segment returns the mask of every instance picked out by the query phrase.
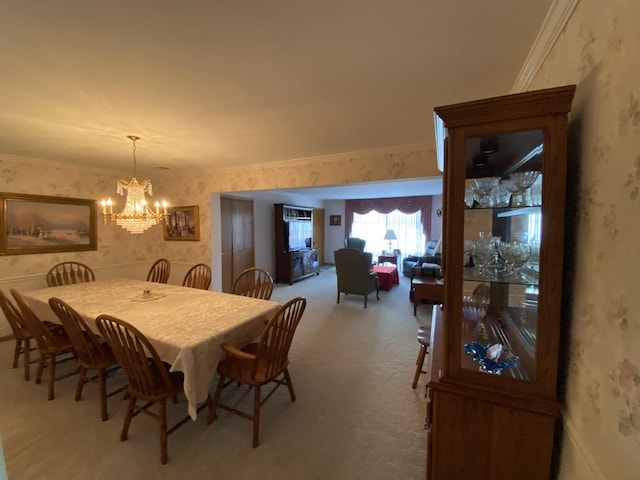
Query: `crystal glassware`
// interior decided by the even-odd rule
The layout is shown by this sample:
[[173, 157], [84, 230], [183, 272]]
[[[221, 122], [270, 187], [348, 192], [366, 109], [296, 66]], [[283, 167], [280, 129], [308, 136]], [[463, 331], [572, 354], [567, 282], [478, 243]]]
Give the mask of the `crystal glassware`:
[[517, 172], [513, 173], [502, 179], [502, 182], [508, 191], [512, 193], [511, 200], [511, 206], [527, 206], [528, 202], [525, 193], [537, 179], [541, 172], [533, 170], [531, 171]]
[[484, 178], [478, 178], [473, 181], [472, 186], [474, 194], [474, 198], [478, 203], [482, 207], [491, 207], [491, 193], [501, 181], [498, 177], [486, 177]]

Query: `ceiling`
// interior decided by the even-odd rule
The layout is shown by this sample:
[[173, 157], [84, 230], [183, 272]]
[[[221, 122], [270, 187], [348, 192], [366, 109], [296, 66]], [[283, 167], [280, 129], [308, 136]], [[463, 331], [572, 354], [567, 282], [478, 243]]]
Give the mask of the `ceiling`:
[[162, 0], [56, 1], [4, 1], [0, 6], [0, 62], [2, 69], [0, 100], [0, 153], [123, 170], [133, 169], [130, 135], [142, 137], [137, 144], [138, 172], [162, 168], [184, 171], [253, 164], [433, 142], [432, 110], [435, 106], [508, 93], [515, 82], [552, 0], [437, 1], [433, 0], [276, 0], [266, 1]]

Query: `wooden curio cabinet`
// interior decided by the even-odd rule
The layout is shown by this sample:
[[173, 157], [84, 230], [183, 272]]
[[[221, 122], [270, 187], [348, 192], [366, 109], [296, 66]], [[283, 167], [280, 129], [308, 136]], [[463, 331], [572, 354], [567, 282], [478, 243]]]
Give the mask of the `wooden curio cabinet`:
[[445, 281], [445, 306], [434, 315], [427, 403], [427, 478], [434, 480], [467, 479], [549, 479], [555, 429], [560, 413], [556, 392], [559, 346], [565, 203], [567, 118], [576, 86], [567, 86], [435, 108], [435, 116], [444, 140], [444, 230], [443, 269]]

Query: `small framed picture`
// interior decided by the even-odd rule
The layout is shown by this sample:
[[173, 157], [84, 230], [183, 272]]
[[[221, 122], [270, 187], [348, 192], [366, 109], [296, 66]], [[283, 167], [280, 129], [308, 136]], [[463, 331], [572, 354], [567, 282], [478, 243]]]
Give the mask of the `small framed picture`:
[[164, 235], [164, 240], [169, 241], [200, 241], [200, 235], [199, 212], [198, 206], [185, 206], [181, 207], [167, 207], [168, 216], [165, 222]]
[[330, 226], [340, 226], [341, 224], [341, 215], [330, 215], [329, 220], [330, 218]]

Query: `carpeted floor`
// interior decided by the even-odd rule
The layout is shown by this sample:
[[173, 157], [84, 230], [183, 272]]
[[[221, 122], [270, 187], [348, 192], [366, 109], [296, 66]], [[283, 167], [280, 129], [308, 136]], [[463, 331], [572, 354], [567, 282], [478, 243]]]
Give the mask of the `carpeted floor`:
[[[206, 409], [201, 412], [197, 421], [188, 423], [169, 436], [169, 464], [160, 465], [157, 422], [145, 416], [133, 418], [128, 441], [120, 442], [119, 438], [126, 402], [119, 396], [109, 399], [110, 420], [100, 422], [96, 386], [86, 385], [82, 402], [74, 402], [75, 377], [56, 382], [56, 400], [46, 401], [46, 385], [23, 381], [22, 368], [10, 368], [14, 341], [0, 343], [0, 431], [10, 480], [65, 479], [186, 479], [262, 480], [305, 479], [357, 480], [424, 479], [426, 467], [426, 433], [424, 429], [424, 375], [415, 391], [410, 388], [418, 349], [416, 338], [417, 326], [430, 323], [431, 307], [421, 305], [415, 318], [408, 297], [409, 279], [401, 275], [401, 284], [381, 293], [379, 302], [370, 294], [368, 309], [363, 309], [363, 296], [343, 296], [337, 305], [335, 269], [327, 267], [318, 275], [290, 285], [277, 285], [272, 300], [285, 301], [297, 295], [308, 297], [308, 305], [292, 345], [290, 370], [298, 401], [291, 403], [286, 389], [280, 389], [262, 406], [261, 445], [254, 450], [251, 445], [251, 422], [221, 410], [217, 421], [206, 425]], [[235, 392], [240, 405], [249, 406], [251, 398], [247, 390], [241, 388]], [[181, 418], [186, 412], [182, 402], [167, 408], [174, 419]]]

